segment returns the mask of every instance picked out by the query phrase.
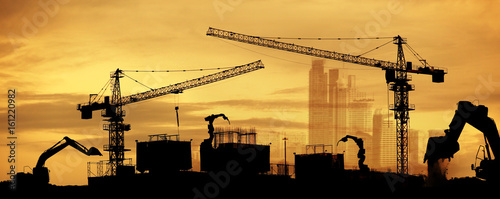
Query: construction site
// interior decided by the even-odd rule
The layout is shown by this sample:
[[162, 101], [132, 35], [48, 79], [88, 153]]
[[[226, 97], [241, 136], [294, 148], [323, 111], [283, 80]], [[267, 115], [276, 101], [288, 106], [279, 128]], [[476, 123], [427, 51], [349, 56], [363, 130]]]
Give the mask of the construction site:
[[[393, 103], [388, 107], [392, 114], [395, 126], [397, 149], [395, 155], [397, 162], [396, 171], [386, 172], [374, 170], [365, 160], [370, 152], [365, 147], [364, 137], [351, 135], [347, 132], [341, 137], [330, 136], [336, 127], [316, 121], [315, 128], [322, 128], [329, 137], [324, 140], [309, 134], [310, 144], [292, 157], [287, 157], [286, 137], [280, 138], [284, 143], [284, 162], [272, 162], [272, 151], [276, 144], [258, 143], [259, 129], [251, 127], [243, 128], [231, 123], [231, 115], [217, 112], [198, 119], [207, 123], [206, 138], [199, 144], [199, 151], [194, 151], [198, 146], [192, 146], [193, 138], [186, 134], [181, 135], [177, 132], [147, 135], [140, 140], [135, 140], [135, 152], [125, 147], [125, 136], [133, 127], [126, 122], [124, 106], [143, 101], [151, 101], [166, 95], [180, 94], [194, 88], [257, 71], [265, 73], [264, 64], [261, 60], [233, 67], [227, 67], [216, 73], [173, 84], [122, 97], [121, 79], [129, 78], [143, 84], [127, 75], [135, 71], [117, 69], [110, 73], [110, 79], [98, 94], [90, 94], [87, 102], [78, 104], [76, 110], [81, 113], [81, 119], [91, 121], [94, 112], [98, 112], [105, 123], [102, 128], [108, 137], [108, 143], [103, 146], [85, 146], [67, 136], [43, 152], [31, 172], [19, 172], [15, 179], [16, 189], [8, 192], [15, 194], [31, 194], [37, 191], [45, 194], [68, 193], [84, 196], [100, 195], [111, 196], [126, 196], [130, 194], [150, 195], [157, 194], [171, 198], [313, 198], [331, 195], [378, 196], [410, 196], [453, 195], [481, 193], [495, 193], [494, 189], [500, 185], [500, 162], [494, 158], [500, 156], [500, 137], [494, 120], [488, 116], [488, 106], [458, 99], [454, 117], [449, 124], [443, 124], [445, 136], [429, 137], [423, 161], [428, 165], [428, 175], [409, 175], [409, 125], [410, 111], [415, 111], [415, 106], [409, 102], [409, 93], [416, 89], [410, 82], [413, 78], [409, 74], [430, 76], [433, 83], [443, 83], [448, 72], [446, 68], [432, 66], [413, 49], [401, 35], [391, 37], [387, 43], [397, 46], [395, 62], [319, 49], [282, 41], [278, 38], [254, 36], [211, 27], [206, 31], [207, 39], [216, 38], [305, 55], [326, 60], [350, 63], [383, 70], [389, 91], [393, 93]], [[50, 168], [45, 166], [45, 161], [67, 147], [71, 146], [87, 156], [104, 156], [103, 161], [87, 163], [87, 172], [88, 186], [59, 186], [51, 184], [49, 176]], [[476, 175], [472, 177], [446, 179], [439, 165], [441, 161], [452, 159], [460, 149], [458, 140], [466, 123], [484, 133], [484, 144], [478, 151], [477, 161], [470, 166]], [[338, 145], [345, 143], [355, 144], [355, 161], [348, 159], [342, 151], [336, 150]], [[406, 61], [403, 48], [408, 49], [420, 61], [419, 65]], [[370, 98], [361, 98], [353, 103], [354, 108], [365, 107]], [[194, 165], [192, 154], [199, 154], [199, 165]], [[213, 126], [216, 120], [220, 123], [227, 123], [228, 127]], [[176, 106], [177, 121], [169, 121], [179, 126], [179, 114]], [[293, 159], [294, 165], [287, 164], [286, 158]], [[358, 165], [354, 168], [346, 167], [346, 163]], [[110, 94], [104, 93], [110, 87]], [[126, 151], [136, 155], [126, 155]], [[200, 171], [193, 171], [194, 166]]]

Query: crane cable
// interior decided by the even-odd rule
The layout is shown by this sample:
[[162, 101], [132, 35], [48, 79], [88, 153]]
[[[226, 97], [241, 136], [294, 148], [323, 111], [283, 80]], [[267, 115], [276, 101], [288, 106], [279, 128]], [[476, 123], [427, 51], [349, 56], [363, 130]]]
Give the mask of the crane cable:
[[216, 68], [210, 68], [192, 69], [186, 69], [168, 70], [121, 70], [124, 72], [189, 72], [202, 71], [217, 70], [230, 69], [235, 67], [218, 67]]
[[426, 59], [423, 59], [411, 46], [410, 47], [408, 43], [405, 43], [405, 45], [410, 52], [418, 59], [416, 60], [419, 60], [424, 67], [431, 66], [427, 63]]
[[108, 85], [109, 85], [112, 79], [109, 79], [101, 89], [96, 95], [98, 96], [96, 97], [95, 97], [93, 101], [90, 101], [90, 103], [95, 102], [101, 101], [100, 100], [106, 91], [109, 87]]
[[375, 50], [379, 49], [379, 48], [384, 46], [392, 42], [392, 41], [393, 40], [389, 41], [379, 46], [378, 46], [375, 48], [365, 52], [358, 55], [356, 56], [358, 57], [366, 54]]
[[[361, 54], [357, 55], [358, 57], [364, 55], [390, 43], [393, 41], [394, 41], [394, 37], [367, 37], [349, 38], [311, 38], [307, 37], [303, 38], [297, 37], [262, 37], [260, 38], [269, 39], [279, 39], [298, 40], [319, 40], [317, 41], [324, 40], [353, 40], [372, 39], [391, 39], [391, 40], [375, 48]], [[410, 48], [412, 47], [407, 46]]]
[[[390, 119], [390, 110], [391, 106], [390, 108], [389, 93], [389, 89], [386, 89], [387, 93], [387, 105], [388, 107], [387, 111], [388, 109], [387, 119], [388, 123], [387, 121], [388, 125], [387, 128], [390, 128], [390, 121], [389, 123]], [[387, 83], [387, 87], [389, 88], [389, 83]]]
[[180, 126], [179, 121], [179, 116], [178, 112], [179, 108], [179, 98], [180, 98], [178, 94], [180, 93], [176, 93], [174, 96], [174, 102], [176, 115], [177, 123], [177, 132], [178, 134], [176, 135], [180, 135], [179, 126]]
[[[200, 71], [217, 70], [230, 69], [235, 67], [218, 67], [216, 68], [205, 68], [197, 69], [169, 70], [122, 70], [122, 74], [126, 77], [143, 86], [151, 90], [155, 90], [154, 89], [148, 86], [129, 76], [124, 73], [125, 72], [187, 72]], [[174, 102], [176, 114], [177, 128], [177, 135], [180, 135], [180, 131], [179, 126], [180, 128], [178, 109], [179, 111], [179, 99], [178, 95], [176, 98], [174, 95]], [[105, 86], [111, 81], [111, 78]]]
[[259, 38], [268, 39], [279, 39], [296, 40], [354, 40], [371, 39], [392, 39], [395, 37], [367, 37], [349, 38], [322, 38], [306, 37], [300, 38], [302, 37], [261, 37]]
[[[288, 59], [283, 58], [275, 56], [269, 55], [271, 54], [266, 54], [258, 51], [252, 50], [248, 48], [234, 44], [220, 38], [216, 38], [223, 42], [231, 45], [248, 51], [265, 56], [270, 57], [275, 59], [280, 60], [297, 64], [310, 66], [312, 64], [308, 63], [305, 63]], [[344, 67], [343, 69], [348, 70], [373, 70], [372, 68], [364, 69], [349, 69]]]
[[[179, 124], [179, 116], [178, 112], [179, 108], [179, 98], [178, 96], [174, 96], [174, 102], [176, 115], [177, 127], [177, 133], [178, 137], [180, 135]], [[129, 78], [130, 79], [143, 86], [146, 87], [151, 90], [155, 90], [154, 89], [146, 85], [131, 77], [127, 75], [126, 74], [122, 73], [124, 76]], [[141, 71], [135, 70], [135, 72], [156, 72], [154, 71]], [[209, 70], [219, 70], [222, 68], [216, 68], [218, 69], [212, 68], [208, 69], [208, 71]], [[184, 70], [181, 72], [192, 71], [194, 70], [192, 70]], [[205, 69], [200, 69], [198, 70], [195, 71], [207, 70]], [[180, 72], [182, 71], [170, 71], [173, 72]], [[163, 72], [170, 72], [168, 71], [160, 71]], [[175, 93], [178, 94], [180, 93]], [[123, 70], [121, 71], [123, 72]]]
[[136, 80], [133, 78], [123, 73], [122, 74], [126, 77], [127, 77], [132, 80], [141, 85], [151, 90], [155, 90], [154, 89], [142, 83], [137, 80]]
[[202, 71], [217, 70], [230, 69], [235, 67], [218, 67], [216, 68], [210, 68], [192, 69], [173, 70], [121, 70], [123, 75], [128, 78], [145, 87], [151, 90], [155, 90], [154, 89], [148, 86], [129, 76], [124, 73], [125, 72], [187, 72]]

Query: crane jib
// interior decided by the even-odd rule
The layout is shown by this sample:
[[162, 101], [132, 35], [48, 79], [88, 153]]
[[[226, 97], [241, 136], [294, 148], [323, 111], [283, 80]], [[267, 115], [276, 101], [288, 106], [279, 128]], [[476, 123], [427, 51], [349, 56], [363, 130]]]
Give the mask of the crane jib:
[[[329, 59], [374, 67], [380, 68], [384, 70], [402, 70], [397, 68], [397, 63], [358, 56], [331, 51], [318, 49], [315, 48], [277, 41], [256, 36], [252, 36], [233, 32], [210, 27], [207, 32], [207, 35], [231, 40], [255, 45], [277, 49], [302, 54]], [[436, 74], [445, 74], [447, 73], [446, 69], [435, 67], [417, 67], [413, 68], [408, 68], [403, 70], [410, 73], [427, 74], [431, 75]]]
[[264, 66], [260, 60], [253, 62], [245, 65], [237, 66], [231, 69], [194, 79], [172, 85], [167, 86], [137, 94], [122, 97], [122, 103], [123, 105], [156, 97], [172, 93], [178, 93], [184, 90], [204, 85], [236, 76], [257, 70], [264, 68]]
[[[226, 70], [190, 80], [172, 85], [170, 85], [163, 87], [144, 92], [122, 97], [120, 105], [124, 105], [145, 100], [173, 93], [180, 93], [187, 89], [193, 88], [212, 83], [233, 77], [237, 76], [264, 68], [264, 64], [259, 60], [254, 62], [234, 67]], [[82, 113], [82, 119], [92, 119], [92, 111], [98, 110], [111, 109], [111, 105], [117, 105], [110, 102], [109, 97], [105, 97], [104, 102], [100, 103], [98, 102], [78, 104], [77, 110], [80, 110]]]

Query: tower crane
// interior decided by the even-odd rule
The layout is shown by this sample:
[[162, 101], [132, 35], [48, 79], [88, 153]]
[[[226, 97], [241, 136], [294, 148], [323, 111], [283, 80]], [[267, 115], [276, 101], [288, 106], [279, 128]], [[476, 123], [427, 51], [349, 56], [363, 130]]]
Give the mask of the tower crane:
[[[394, 91], [394, 105], [388, 108], [394, 111], [396, 121], [397, 143], [397, 174], [408, 174], [408, 151], [409, 111], [414, 110], [414, 105], [409, 103], [409, 91], [414, 91], [414, 85], [408, 83], [412, 78], [406, 74], [411, 73], [431, 75], [433, 82], [438, 83], [444, 82], [444, 76], [448, 71], [444, 68], [440, 68], [429, 65], [426, 60], [422, 58], [408, 45], [406, 40], [399, 35], [392, 38], [393, 44], [396, 44], [398, 48], [397, 55], [397, 61], [393, 62], [381, 60], [331, 51], [273, 40], [262, 37], [243, 34], [225, 30], [209, 27], [206, 35], [224, 39], [276, 49], [333, 60], [379, 68], [385, 71], [386, 80], [389, 90]], [[407, 46], [411, 52], [415, 54], [423, 66], [412, 66], [412, 62], [406, 62], [403, 50], [403, 45]]]
[[124, 70], [117, 69], [109, 75], [112, 89], [111, 101], [109, 96], [105, 96], [103, 102], [98, 102], [98, 100], [92, 101], [92, 97], [96, 94], [90, 94], [89, 103], [78, 104], [77, 108], [81, 113], [81, 119], [91, 119], [93, 111], [101, 110], [101, 117], [107, 118], [103, 120], [110, 122], [103, 125], [103, 129], [109, 132], [109, 144], [104, 146], [104, 151], [109, 151], [110, 175], [116, 175], [116, 171], [118, 167], [123, 166], [124, 156], [124, 152], [131, 150], [124, 147], [124, 132], [130, 130], [130, 124], [124, 124], [124, 119], [125, 113], [122, 107], [125, 105], [150, 99], [173, 93], [182, 93], [184, 90], [201, 86], [244, 74], [264, 68], [263, 63], [259, 60], [248, 64], [238, 66], [219, 72], [175, 84], [154, 89], [144, 92], [122, 97], [120, 85], [120, 78], [125, 77]]

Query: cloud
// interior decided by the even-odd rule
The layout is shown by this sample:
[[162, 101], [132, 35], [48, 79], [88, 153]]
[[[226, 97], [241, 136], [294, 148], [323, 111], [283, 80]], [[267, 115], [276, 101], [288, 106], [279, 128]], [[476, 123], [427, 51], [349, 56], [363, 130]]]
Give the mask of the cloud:
[[307, 101], [283, 100], [266, 100], [260, 99], [262, 100], [246, 99], [237, 99], [235, 100], [224, 100], [209, 102], [200, 103], [198, 104], [210, 107], [221, 106], [228, 106], [238, 108], [243, 108], [252, 109], [259, 108], [260, 110], [273, 109], [282, 109], [284, 108], [294, 110], [307, 108]]
[[[93, 120], [83, 120], [79, 117], [81, 113], [77, 110], [77, 104], [83, 103], [88, 99], [87, 95], [65, 93], [45, 94], [39, 94], [32, 92], [19, 92], [16, 98], [16, 118], [18, 126], [20, 132], [26, 133], [51, 130], [55, 132], [70, 134], [80, 134], [83, 132], [100, 131], [102, 123], [100, 115], [100, 111], [94, 111]], [[285, 111], [280, 109], [280, 107], [287, 107], [285, 114], [292, 110], [307, 107], [303, 103], [294, 101], [287, 101], [281, 102], [278, 100], [224, 100], [219, 101], [200, 103], [186, 103], [180, 104], [179, 115], [181, 126], [185, 129], [205, 129], [206, 122], [202, 119], [213, 112], [213, 108], [223, 106], [242, 109], [241, 111], [254, 109], [259, 106], [262, 109], [269, 109]], [[139, 131], [161, 131], [164, 129], [176, 130], [176, 116], [173, 103], [169, 103], [161, 100], [151, 100], [134, 104], [130, 104], [123, 107], [126, 112], [125, 123], [132, 123], [132, 129]], [[229, 115], [230, 118], [234, 118], [232, 124], [244, 126], [253, 126], [257, 128], [263, 128], [282, 127], [304, 129], [308, 126], [301, 122], [293, 121], [294, 117], [284, 117], [287, 115], [275, 114], [263, 114], [261, 115]], [[0, 111], [5, 113], [8, 109], [1, 106]], [[5, 124], [1, 124], [0, 127], [6, 128]]]
[[20, 30], [22, 26], [22, 17], [30, 16], [40, 8], [37, 4], [37, 1], [22, 1], [8, 0], [4, 0], [0, 2], [0, 26], [5, 28], [0, 29], [0, 36], [7, 37], [7, 33]]
[[[86, 127], [85, 123], [79, 122], [80, 118], [79, 113], [76, 109], [76, 103], [84, 99], [84, 95], [66, 94], [38, 94], [31, 92], [17, 91], [15, 101], [16, 109], [16, 127], [18, 131], [23, 134], [27, 134], [36, 132], [50, 130], [59, 131], [68, 130], [67, 134], [74, 133], [77, 129]], [[8, 108], [1, 106], [0, 111], [6, 113]], [[6, 128], [5, 124], [0, 124], [1, 126]]]
[[35, 13], [42, 12], [41, 8], [39, 3], [43, 1], [24, 1], [4, 0], [0, 2], [0, 27], [3, 27], [0, 30], [0, 58], [4, 57], [14, 52], [15, 49], [19, 47], [24, 46], [28, 38], [34, 36], [33, 34], [37, 32], [37, 28], [32, 24], [34, 19], [39, 19]]
[[0, 42], [0, 58], [7, 56], [7, 55], [12, 53], [14, 52], [14, 48], [12, 47], [12, 43], [8, 42]]
[[274, 118], [249, 118], [251, 119], [237, 120], [232, 123], [236, 123], [238, 125], [244, 126], [257, 127], [257, 129], [270, 129], [270, 130], [282, 128], [283, 128], [285, 125], [287, 129], [299, 129], [304, 130], [308, 128], [308, 124], [303, 122], [287, 121], [289, 120]]
[[307, 93], [308, 89], [308, 88], [304, 86], [305, 87], [299, 87], [283, 89], [274, 91], [275, 92], [270, 93], [270, 95], [286, 95], [295, 94], [299, 94], [303, 95]]

